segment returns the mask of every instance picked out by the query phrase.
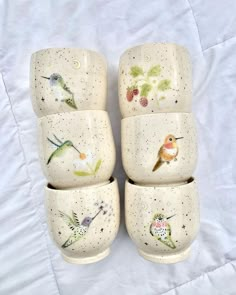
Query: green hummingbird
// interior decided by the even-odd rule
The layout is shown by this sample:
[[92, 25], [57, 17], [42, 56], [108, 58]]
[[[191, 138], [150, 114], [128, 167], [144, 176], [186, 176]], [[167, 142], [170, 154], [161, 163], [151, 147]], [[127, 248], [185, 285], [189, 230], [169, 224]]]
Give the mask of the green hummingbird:
[[98, 216], [101, 211], [103, 211], [103, 206], [100, 206], [99, 211], [92, 217], [85, 217], [82, 222], [81, 225], [78, 219], [78, 217], [76, 213], [72, 211], [72, 217], [66, 214], [61, 211], [59, 211], [60, 215], [68, 226], [73, 232], [61, 247], [64, 248], [66, 248], [78, 241], [78, 240], [84, 236], [85, 236], [88, 231], [89, 227], [94, 219]]
[[47, 164], [48, 165], [54, 157], [58, 157], [62, 155], [65, 151], [66, 150], [70, 147], [74, 148], [80, 155], [82, 153], [73, 145], [72, 141], [68, 140], [67, 139], [64, 143], [53, 134], [54, 138], [56, 139], [58, 143], [56, 143], [52, 140], [49, 138], [47, 138], [49, 142], [50, 142], [57, 147], [55, 151], [52, 153], [48, 159]]
[[150, 234], [158, 240], [167, 246], [172, 249], [175, 249], [176, 247], [171, 237], [171, 227], [167, 220], [175, 216], [175, 214], [171, 216], [167, 217], [166, 217], [162, 214], [157, 213], [157, 214], [154, 215], [153, 220], [150, 226]]
[[77, 107], [74, 100], [74, 94], [65, 83], [61, 75], [56, 73], [54, 73], [49, 76], [51, 77], [40, 76], [43, 78], [49, 80], [51, 86], [54, 93], [57, 98], [61, 99], [61, 101], [66, 103], [66, 104], [72, 108], [77, 109]]

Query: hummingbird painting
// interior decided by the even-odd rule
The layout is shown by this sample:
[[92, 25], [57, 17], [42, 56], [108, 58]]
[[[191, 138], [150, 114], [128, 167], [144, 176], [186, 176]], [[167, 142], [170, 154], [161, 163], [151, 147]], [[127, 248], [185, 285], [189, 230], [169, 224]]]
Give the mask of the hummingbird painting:
[[175, 216], [176, 215], [174, 215], [167, 217], [166, 218], [163, 214], [159, 214], [159, 213], [154, 215], [153, 220], [150, 226], [150, 234], [158, 240], [167, 246], [172, 249], [175, 249], [176, 247], [171, 237], [171, 227], [167, 220]]
[[177, 154], [178, 156], [179, 149], [176, 141], [183, 138], [184, 137], [174, 137], [176, 136], [169, 134], [171, 135], [166, 136], [164, 143], [161, 147], [158, 152], [158, 159], [152, 170], [153, 172], [160, 168], [162, 164], [166, 162], [168, 165], [170, 161], [175, 160], [176, 160]]
[[76, 213], [72, 211], [72, 217], [66, 214], [61, 211], [59, 211], [60, 215], [68, 226], [73, 232], [61, 247], [64, 248], [66, 248], [78, 241], [81, 238], [87, 234], [89, 227], [94, 220], [99, 214], [102, 210], [103, 212], [103, 206], [101, 206], [100, 205], [99, 210], [93, 217], [86, 217], [83, 219], [81, 225], [79, 221]]
[[47, 162], [47, 166], [49, 164], [54, 157], [58, 157], [62, 155], [67, 149], [71, 147], [75, 149], [81, 156], [82, 154], [73, 144], [70, 140], [67, 140], [63, 142], [54, 135], [53, 135], [55, 139], [58, 143], [56, 143], [52, 140], [49, 138], [47, 138], [49, 142], [51, 142], [55, 147], [56, 145], [56, 150], [51, 154]]
[[74, 94], [65, 83], [61, 75], [56, 73], [54, 73], [49, 76], [51, 77], [40, 76], [43, 78], [49, 80], [50, 85], [56, 97], [60, 99], [61, 101], [66, 103], [66, 104], [72, 108], [77, 109], [77, 107], [74, 100]]

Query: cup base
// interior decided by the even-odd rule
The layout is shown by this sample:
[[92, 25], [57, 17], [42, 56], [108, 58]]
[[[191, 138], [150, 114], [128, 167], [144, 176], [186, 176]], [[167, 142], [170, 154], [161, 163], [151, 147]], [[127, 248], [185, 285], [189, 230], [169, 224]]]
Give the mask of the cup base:
[[97, 262], [103, 259], [109, 255], [110, 254], [110, 250], [109, 248], [94, 256], [86, 257], [77, 257], [79, 258], [68, 256], [62, 253], [62, 256], [65, 261], [69, 263], [76, 264], [88, 264]]
[[165, 264], [169, 264], [181, 262], [189, 257], [191, 248], [190, 247], [185, 250], [181, 252], [175, 254], [165, 255], [153, 255], [145, 252], [139, 249], [138, 250], [139, 254], [145, 259], [151, 261], [155, 263]]

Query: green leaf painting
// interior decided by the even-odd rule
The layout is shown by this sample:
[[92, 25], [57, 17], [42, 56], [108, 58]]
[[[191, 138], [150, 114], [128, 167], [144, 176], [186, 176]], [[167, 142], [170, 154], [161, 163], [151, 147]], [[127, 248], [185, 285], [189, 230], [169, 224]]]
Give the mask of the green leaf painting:
[[78, 176], [89, 176], [94, 174], [84, 171], [75, 171], [74, 174]]
[[141, 88], [141, 96], [142, 96], [146, 97], [151, 90], [152, 89], [152, 85], [147, 83], [146, 83], [142, 85]]
[[74, 171], [74, 174], [81, 177], [88, 176], [96, 175], [96, 174], [98, 171], [102, 163], [102, 160], [100, 159], [96, 162], [95, 166], [92, 162], [87, 162], [87, 169], [85, 170], [78, 170]]
[[158, 90], [163, 91], [169, 90], [171, 87], [170, 88], [171, 81], [166, 79], [165, 80], [161, 80], [158, 85]]
[[100, 160], [98, 160], [96, 164], [95, 169], [94, 168], [95, 173], [98, 171], [101, 165], [102, 161]]
[[139, 102], [142, 107], [148, 106], [149, 100], [155, 98], [158, 106], [160, 101], [166, 99], [167, 95], [163, 96], [164, 95], [159, 95], [159, 91], [163, 92], [164, 91], [171, 90], [171, 80], [167, 79], [158, 79], [159, 75], [163, 77], [162, 68], [160, 64], [151, 66], [148, 70], [145, 70], [141, 67], [137, 65], [130, 67], [130, 74], [133, 79], [133, 83], [129, 86], [127, 88], [126, 98], [129, 103], [135, 103]]
[[134, 67], [131, 67], [130, 75], [134, 77], [135, 78], [139, 76], [144, 74], [143, 69], [141, 67], [137, 66], [132, 66]]
[[148, 77], [154, 77], [159, 76], [161, 72], [161, 68], [160, 65], [156, 65], [158, 66], [154, 66], [150, 68], [147, 74]]

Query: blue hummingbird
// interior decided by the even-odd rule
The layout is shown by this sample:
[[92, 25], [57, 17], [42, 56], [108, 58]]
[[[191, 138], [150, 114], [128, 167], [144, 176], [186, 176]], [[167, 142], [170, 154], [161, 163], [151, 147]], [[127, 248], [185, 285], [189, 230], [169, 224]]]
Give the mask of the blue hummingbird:
[[43, 78], [49, 80], [51, 88], [52, 88], [53, 92], [56, 97], [61, 99], [61, 101], [66, 103], [66, 104], [72, 108], [77, 109], [74, 98], [74, 94], [65, 83], [64, 80], [60, 74], [54, 73], [49, 76], [51, 77], [40, 76]]

